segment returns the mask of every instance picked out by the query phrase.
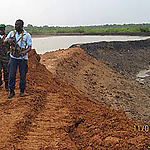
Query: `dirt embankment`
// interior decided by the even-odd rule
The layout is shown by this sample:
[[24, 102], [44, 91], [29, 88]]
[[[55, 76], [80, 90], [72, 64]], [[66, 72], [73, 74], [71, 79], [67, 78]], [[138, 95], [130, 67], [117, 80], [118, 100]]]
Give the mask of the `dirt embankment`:
[[82, 48], [76, 47], [77, 48], [72, 48], [65, 50], [47, 53], [41, 56], [41, 63], [45, 64], [48, 70], [49, 70], [59, 78], [73, 86], [82, 93], [86, 94], [91, 100], [101, 102], [102, 104], [106, 104], [113, 109], [120, 109], [124, 110], [127, 116], [131, 117], [144, 122], [150, 122], [150, 109], [149, 111], [150, 105], [149, 101], [150, 99], [150, 90], [147, 86], [141, 85], [133, 80], [127, 79], [114, 71], [108, 67], [100, 61], [88, 55]]
[[[150, 145], [149, 141], [150, 133], [144, 124], [132, 119], [128, 119], [122, 110], [117, 111], [110, 109], [107, 105], [102, 105], [98, 102], [93, 102], [88, 98], [73, 87], [63, 82], [54, 76], [44, 66], [39, 63], [39, 55], [37, 55], [35, 51], [31, 51], [29, 59], [29, 70], [27, 78], [27, 88], [26, 92], [27, 96], [23, 98], [19, 98], [19, 91], [18, 87], [19, 83], [18, 72], [17, 75], [17, 79], [16, 93], [15, 97], [11, 99], [7, 99], [8, 94], [5, 90], [3, 84], [0, 94], [0, 150], [46, 150], [69, 149], [67, 150], [83, 149], [87, 150], [94, 149], [149, 149]], [[140, 129], [138, 132], [138, 126], [139, 125]]]

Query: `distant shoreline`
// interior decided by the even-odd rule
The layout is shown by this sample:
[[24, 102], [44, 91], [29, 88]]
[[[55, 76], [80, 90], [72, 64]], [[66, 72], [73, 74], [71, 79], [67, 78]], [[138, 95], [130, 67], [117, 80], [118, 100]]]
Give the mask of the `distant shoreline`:
[[118, 36], [116, 35], [121, 36], [150, 36], [150, 33], [56, 33], [54, 34], [47, 33], [43, 34], [32, 34], [31, 36], [34, 38], [39, 38], [53, 36], [87, 36], [88, 35], [93, 36], [91, 35], [96, 36], [97, 35], [98, 36], [99, 35], [104, 36], [108, 35], [113, 36]]

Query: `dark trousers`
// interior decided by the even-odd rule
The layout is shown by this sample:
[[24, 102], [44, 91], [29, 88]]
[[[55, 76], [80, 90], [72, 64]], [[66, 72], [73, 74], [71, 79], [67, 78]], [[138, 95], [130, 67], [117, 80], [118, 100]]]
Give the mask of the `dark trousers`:
[[2, 70], [3, 68], [4, 81], [7, 82], [8, 82], [8, 61], [4, 61], [6, 60], [2, 61], [4, 60], [0, 60], [0, 85], [2, 85], [3, 84], [2, 79]]
[[19, 66], [20, 78], [20, 83], [19, 87], [22, 91], [23, 90], [26, 88], [26, 74], [28, 71], [28, 60], [20, 59], [15, 59], [10, 57], [8, 65], [9, 81], [8, 79], [9, 83], [9, 88], [10, 90], [14, 90], [15, 88], [16, 75], [17, 71], [17, 67]]

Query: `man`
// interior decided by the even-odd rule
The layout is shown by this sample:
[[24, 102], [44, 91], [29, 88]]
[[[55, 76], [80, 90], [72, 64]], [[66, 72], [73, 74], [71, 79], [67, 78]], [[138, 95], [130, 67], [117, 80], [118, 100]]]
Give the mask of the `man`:
[[9, 79], [9, 86], [10, 92], [8, 96], [8, 98], [10, 98], [14, 97], [15, 93], [14, 91], [15, 87], [15, 83], [16, 77], [17, 68], [19, 65], [20, 79], [20, 86], [19, 84], [20, 92], [20, 97], [24, 97], [25, 96], [24, 92], [26, 87], [26, 74], [28, 71], [28, 55], [27, 53], [31, 50], [32, 42], [30, 34], [26, 32], [23, 28], [24, 22], [20, 19], [15, 22], [15, 31], [11, 31], [8, 35], [5, 40], [6, 43], [10, 43], [11, 46], [10, 51], [10, 57], [8, 65]]
[[0, 24], [0, 87], [3, 83], [2, 80], [2, 68], [3, 70], [4, 79], [6, 91], [9, 91], [8, 86], [8, 65], [9, 57], [8, 53], [9, 49], [9, 44], [5, 44], [4, 42], [5, 36], [6, 38], [5, 30], [5, 26], [4, 24]]

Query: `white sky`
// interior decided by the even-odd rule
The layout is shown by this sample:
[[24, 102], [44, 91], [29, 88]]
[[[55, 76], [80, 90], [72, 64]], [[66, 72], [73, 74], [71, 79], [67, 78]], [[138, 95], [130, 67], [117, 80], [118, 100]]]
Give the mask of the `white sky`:
[[49, 26], [65, 26], [88, 25], [94, 25], [113, 24], [136, 23], [150, 23], [150, 0], [23, 0], [25, 1], [19, 0], [5, 0], [1, 2], [0, 24], [1, 23], [13, 25], [17, 19], [24, 19], [25, 25], [30, 24], [38, 26], [48, 25]]

